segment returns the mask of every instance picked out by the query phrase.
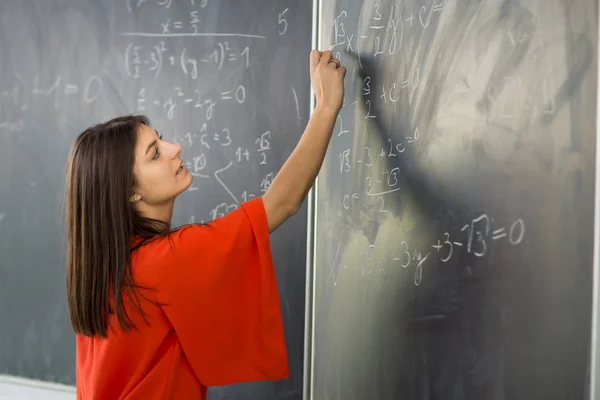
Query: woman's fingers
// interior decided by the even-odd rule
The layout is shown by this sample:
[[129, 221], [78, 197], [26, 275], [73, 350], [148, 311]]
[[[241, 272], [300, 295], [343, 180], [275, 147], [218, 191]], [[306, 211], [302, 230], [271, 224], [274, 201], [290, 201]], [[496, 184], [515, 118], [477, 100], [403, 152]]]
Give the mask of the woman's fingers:
[[324, 66], [326, 66], [327, 65], [329, 60], [332, 58], [332, 54], [331, 50], [326, 50], [321, 53], [321, 55], [319, 63]]
[[328, 66], [333, 66], [331, 67], [339, 68], [341, 65], [340, 60], [332, 57], [328, 62]]
[[311, 69], [316, 67], [318, 64], [320, 60], [320, 58], [322, 54], [321, 52], [315, 49], [316, 50], [312, 50], [310, 54], [310, 63]]

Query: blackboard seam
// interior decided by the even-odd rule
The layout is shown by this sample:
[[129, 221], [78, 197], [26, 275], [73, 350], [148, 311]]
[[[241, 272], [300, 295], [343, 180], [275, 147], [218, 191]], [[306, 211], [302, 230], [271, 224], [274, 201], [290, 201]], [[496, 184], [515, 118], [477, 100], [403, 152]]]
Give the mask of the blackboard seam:
[[[314, 397], [314, 356], [315, 348], [314, 339], [315, 335], [314, 326], [314, 321], [315, 305], [314, 298], [316, 290], [315, 279], [316, 251], [317, 235], [316, 228], [317, 208], [318, 174], [314, 182], [313, 186], [309, 191], [308, 196], [306, 253], [305, 314], [303, 384], [302, 396], [303, 400], [312, 400]], [[320, 0], [312, 0], [311, 41], [311, 50], [319, 49], [320, 43]], [[312, 117], [316, 104], [316, 99], [313, 87], [310, 85], [309, 113]]]

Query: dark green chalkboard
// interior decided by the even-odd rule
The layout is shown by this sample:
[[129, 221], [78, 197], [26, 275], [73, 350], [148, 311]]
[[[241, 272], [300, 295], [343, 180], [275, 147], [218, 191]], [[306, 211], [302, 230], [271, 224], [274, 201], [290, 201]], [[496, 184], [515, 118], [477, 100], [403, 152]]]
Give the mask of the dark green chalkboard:
[[[233, 210], [240, 202], [262, 194], [295, 146], [309, 118], [309, 82], [308, 59], [311, 42], [311, 5], [290, 1], [142, 0], [99, 0], [9, 1], [0, 3], [0, 237], [0, 373], [70, 384], [75, 384], [75, 347], [65, 302], [65, 250], [62, 205], [66, 160], [70, 145], [77, 134], [90, 125], [123, 114], [143, 112], [166, 140], [181, 142], [189, 169], [195, 176], [193, 186], [181, 196], [176, 205], [174, 224], [208, 221]], [[211, 389], [211, 397], [225, 399], [301, 399], [304, 326], [304, 287], [306, 240], [306, 207], [271, 236], [292, 375], [289, 380]]]

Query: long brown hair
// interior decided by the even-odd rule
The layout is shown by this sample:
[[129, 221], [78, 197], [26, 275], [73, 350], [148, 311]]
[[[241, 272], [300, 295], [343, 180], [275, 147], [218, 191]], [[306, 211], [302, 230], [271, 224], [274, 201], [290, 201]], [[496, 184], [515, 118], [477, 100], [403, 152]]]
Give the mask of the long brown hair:
[[135, 182], [133, 170], [138, 130], [141, 124], [149, 125], [149, 119], [142, 115], [130, 115], [115, 118], [87, 129], [76, 138], [69, 157], [66, 187], [67, 259], [66, 290], [71, 323], [75, 332], [82, 335], [107, 337], [109, 315], [115, 313], [123, 330], [135, 328], [125, 306], [125, 302], [146, 317], [141, 307], [139, 286], [134, 283], [131, 264], [132, 240], [138, 235], [145, 241], [168, 232], [168, 223], [143, 217], [135, 209], [129, 201]]

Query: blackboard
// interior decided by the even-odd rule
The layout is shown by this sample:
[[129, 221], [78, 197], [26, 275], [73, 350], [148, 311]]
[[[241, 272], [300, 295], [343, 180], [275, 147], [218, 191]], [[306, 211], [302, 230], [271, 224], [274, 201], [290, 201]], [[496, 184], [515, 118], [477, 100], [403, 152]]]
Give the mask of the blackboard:
[[598, 3], [590, 0], [428, 0], [374, 1], [341, 0], [322, 3], [319, 27], [321, 47], [331, 48], [348, 68], [345, 100], [317, 187], [311, 384], [312, 399], [440, 399], [449, 400], [584, 399], [588, 395], [592, 318], [592, 277], [597, 83]]
[[[161, 0], [37, 0], [0, 2], [0, 295], [0, 373], [68, 384], [75, 384], [75, 347], [65, 302], [65, 240], [63, 218], [63, 194], [67, 154], [75, 136], [88, 126], [122, 114], [145, 113], [165, 140], [181, 143], [184, 149], [182, 156], [195, 176], [193, 186], [179, 197], [175, 208], [173, 226], [211, 220], [233, 210], [240, 202], [263, 194], [300, 137], [310, 114], [309, 54], [311, 47], [311, 6], [293, 1]], [[304, 326], [306, 227], [306, 206], [271, 236], [292, 377], [284, 381], [245, 384], [210, 390], [210, 399], [301, 399]]]

